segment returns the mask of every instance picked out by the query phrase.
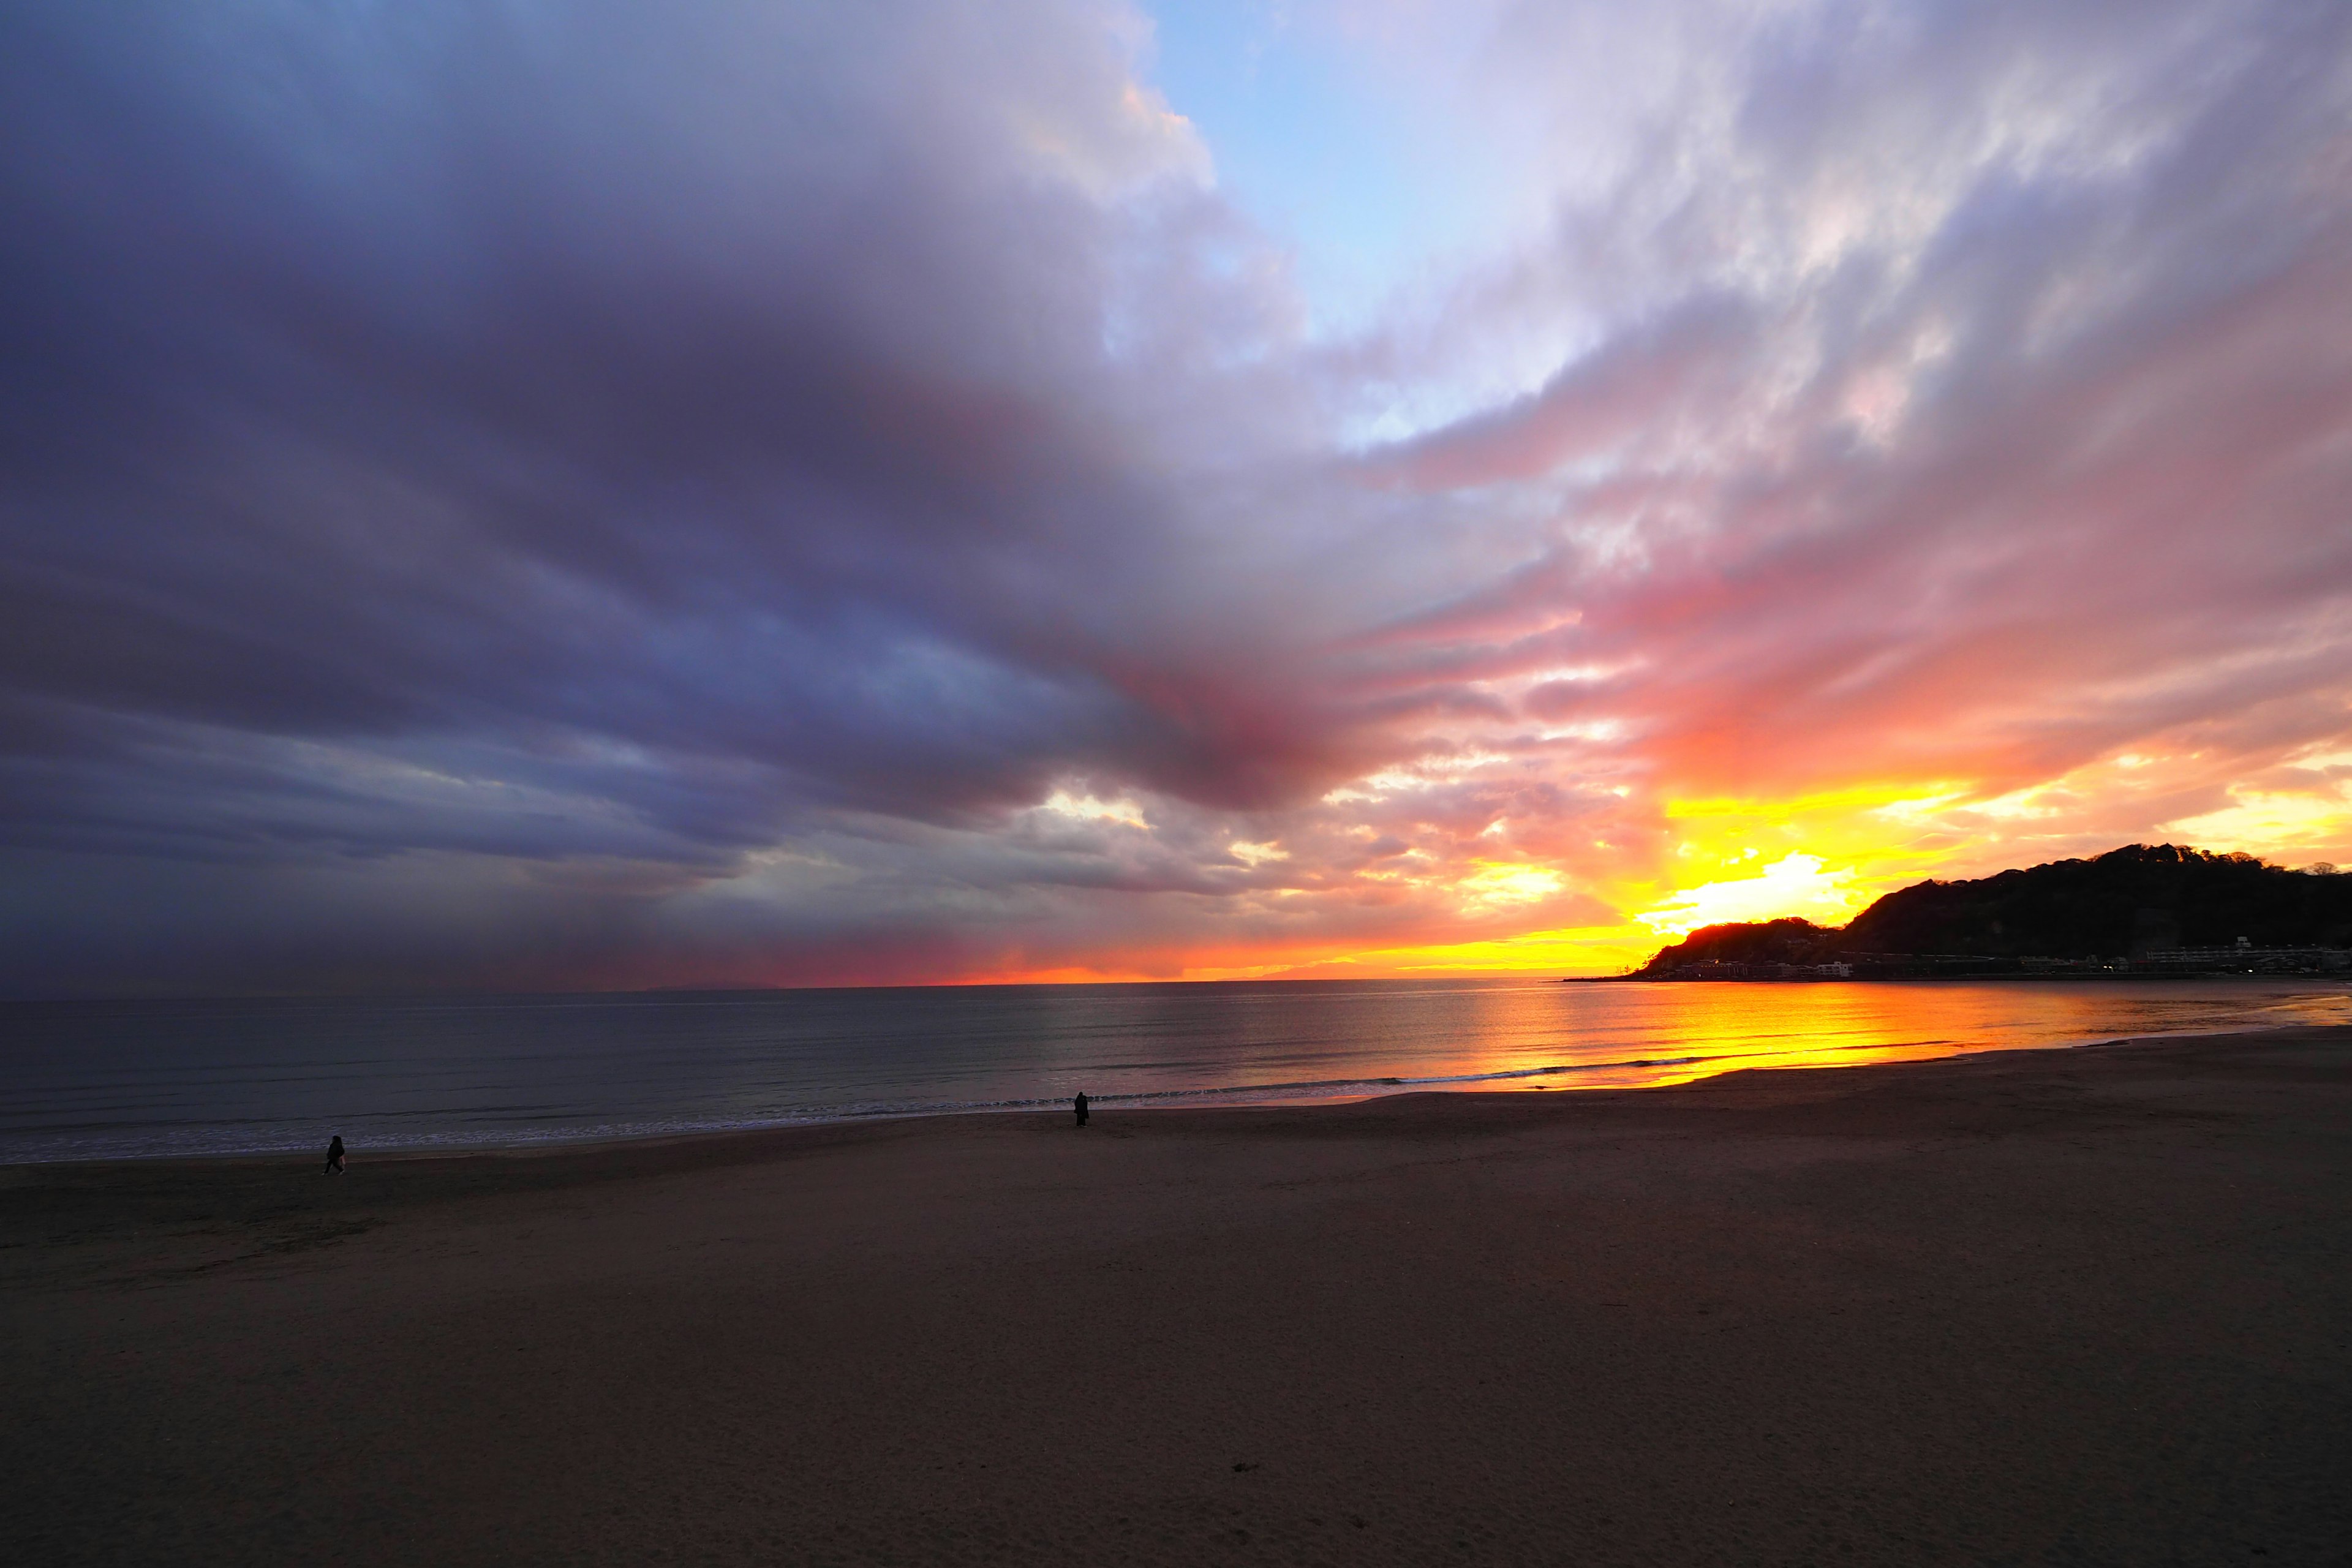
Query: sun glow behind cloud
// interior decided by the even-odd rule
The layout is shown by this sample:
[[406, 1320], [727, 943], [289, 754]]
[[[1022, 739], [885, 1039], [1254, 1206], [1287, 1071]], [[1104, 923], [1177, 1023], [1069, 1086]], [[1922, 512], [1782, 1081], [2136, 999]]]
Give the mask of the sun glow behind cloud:
[[2289, 794], [2232, 785], [2229, 805], [2174, 821], [2169, 826], [2185, 840], [2198, 843], [2261, 844], [2275, 858], [2295, 860], [2318, 851], [2339, 852], [2346, 840], [2347, 817], [2352, 817], [2352, 784], [2339, 784], [2333, 788]]
[[1842, 924], [1858, 907], [1852, 887], [1855, 874], [1850, 869], [1827, 871], [1818, 857], [1794, 851], [1749, 877], [1712, 880], [1691, 889], [1677, 890], [1666, 906], [1643, 912], [1637, 918], [1661, 936], [1681, 936], [1699, 927], [1721, 922], [1767, 920], [1781, 916], [1801, 916], [1825, 925]]

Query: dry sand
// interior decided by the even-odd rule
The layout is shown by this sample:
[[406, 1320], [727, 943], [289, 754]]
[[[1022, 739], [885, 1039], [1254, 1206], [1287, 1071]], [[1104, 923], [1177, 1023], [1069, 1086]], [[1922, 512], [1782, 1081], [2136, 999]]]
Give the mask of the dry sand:
[[1101, 1113], [1081, 1132], [1064, 1117], [962, 1118], [507, 1157], [372, 1162], [331, 1181], [302, 1161], [22, 1168], [0, 1173], [0, 1327], [6, 1338], [0, 1558], [14, 1563], [667, 1562], [2346, 1563], [2352, 1538], [2352, 1031], [2310, 1031], [1733, 1078], [1642, 1093], [1404, 1097], [1339, 1108]]

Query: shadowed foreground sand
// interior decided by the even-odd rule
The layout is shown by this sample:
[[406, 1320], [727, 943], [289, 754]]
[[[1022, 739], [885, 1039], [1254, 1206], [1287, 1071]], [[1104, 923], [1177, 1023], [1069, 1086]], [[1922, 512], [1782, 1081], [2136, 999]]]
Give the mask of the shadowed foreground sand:
[[1102, 1113], [1081, 1133], [1063, 1117], [968, 1118], [511, 1157], [354, 1163], [340, 1182], [300, 1162], [17, 1169], [0, 1173], [1, 1557], [10, 1562], [963, 1562], [2345, 1563], [2352, 1541], [2352, 1031], [2302, 1031], [1837, 1071], [1741, 1075], [1681, 1089], [1594, 1095], [1423, 1096], [1305, 1110]]

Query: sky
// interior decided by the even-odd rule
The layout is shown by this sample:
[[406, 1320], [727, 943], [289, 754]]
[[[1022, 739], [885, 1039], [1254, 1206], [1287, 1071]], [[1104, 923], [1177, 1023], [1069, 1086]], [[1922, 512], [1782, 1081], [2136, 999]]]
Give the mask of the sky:
[[884, 5], [226, 0], [208, 6], [16, 3], [0, 27], [0, 995], [78, 995], [1619, 972], [1698, 923], [1794, 913], [1837, 922], [1895, 887], [2165, 840], [2302, 865], [2352, 860], [2352, 15], [2338, 0], [2002, 3], [897, 0]]

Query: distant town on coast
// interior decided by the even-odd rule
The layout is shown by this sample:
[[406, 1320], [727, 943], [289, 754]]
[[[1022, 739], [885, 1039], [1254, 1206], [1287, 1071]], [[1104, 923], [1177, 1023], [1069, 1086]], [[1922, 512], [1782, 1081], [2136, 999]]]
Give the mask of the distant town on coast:
[[2213, 853], [2174, 845], [2134, 845], [2088, 859], [2067, 859], [1961, 882], [1929, 880], [1885, 895], [1841, 929], [1797, 918], [1712, 925], [1694, 931], [1621, 980], [1910, 979], [1953, 977], [2156, 978], [2225, 974], [2352, 974], [2352, 875], [2326, 863], [2292, 870], [2242, 853]]

